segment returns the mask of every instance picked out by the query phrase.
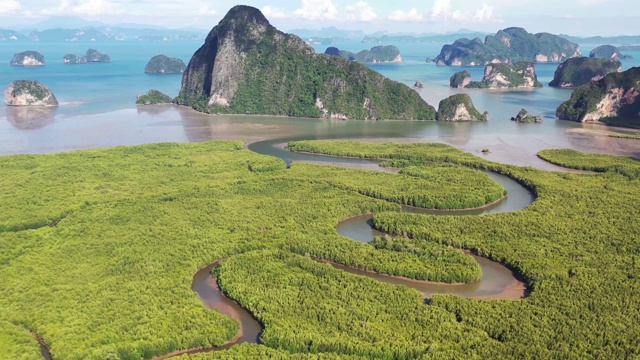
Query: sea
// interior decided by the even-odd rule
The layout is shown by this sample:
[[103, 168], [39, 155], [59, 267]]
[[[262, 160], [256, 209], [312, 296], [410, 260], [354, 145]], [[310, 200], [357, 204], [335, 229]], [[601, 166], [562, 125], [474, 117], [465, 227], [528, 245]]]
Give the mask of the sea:
[[[451, 123], [388, 121], [345, 121], [256, 116], [228, 116], [204, 115], [183, 107], [171, 106], [135, 106], [136, 97], [156, 88], [172, 97], [177, 96], [181, 85], [181, 74], [144, 74], [144, 67], [150, 58], [159, 54], [181, 58], [187, 63], [203, 41], [135, 42], [63, 42], [57, 43], [0, 41], [0, 90], [6, 89], [12, 81], [22, 79], [37, 80], [52, 89], [61, 105], [55, 109], [16, 109], [0, 105], [0, 155], [32, 153], [45, 153], [111, 146], [173, 141], [179, 142], [237, 138], [249, 143], [268, 139], [319, 138], [354, 138], [444, 142], [477, 154], [485, 147], [492, 151], [486, 157], [513, 164], [541, 166], [534, 156], [540, 149], [569, 147], [583, 151], [600, 152], [640, 156], [640, 141], [607, 137], [609, 133], [628, 133], [632, 131], [556, 120], [555, 109], [571, 95], [572, 90], [547, 87], [534, 90], [462, 90], [449, 88], [449, 79], [456, 71], [469, 70], [475, 80], [482, 80], [484, 67], [445, 67], [426, 62], [426, 58], [434, 58], [440, 51], [443, 43], [394, 43], [401, 51], [404, 63], [368, 65], [373, 69], [392, 79], [411, 86], [420, 79], [426, 87], [417, 90], [426, 101], [436, 107], [442, 99], [459, 92], [468, 93], [479, 111], [489, 111], [490, 121], [483, 123]], [[84, 54], [89, 47], [110, 55], [113, 62], [71, 65], [63, 64], [64, 54]], [[46, 67], [15, 67], [9, 65], [14, 53], [36, 50], [46, 57]], [[510, 121], [524, 107], [530, 114], [543, 116], [544, 124], [517, 124]], [[551, 81], [558, 64], [536, 64], [538, 79], [545, 85]], [[356, 52], [376, 45], [353, 41], [333, 45], [342, 49]], [[627, 52], [634, 60], [622, 60], [624, 70], [640, 65], [640, 52]], [[597, 43], [581, 46], [583, 54], [587, 54]], [[317, 52], [324, 52], [326, 45], [313, 45]]]

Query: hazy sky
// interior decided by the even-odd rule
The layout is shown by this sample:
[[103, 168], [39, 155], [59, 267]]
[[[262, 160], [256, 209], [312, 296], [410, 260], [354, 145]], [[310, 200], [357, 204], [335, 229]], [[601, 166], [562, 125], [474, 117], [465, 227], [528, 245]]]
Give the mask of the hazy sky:
[[[319, 28], [333, 25], [344, 29], [361, 29], [367, 32], [383, 31], [396, 32], [444, 32], [465, 28], [492, 32], [508, 26], [522, 26], [532, 32], [544, 31], [577, 35], [640, 35], [637, 25], [640, 19], [640, 1], [636, 0], [421, 0], [388, 1], [384, 0], [266, 0], [244, 2], [261, 9], [274, 25], [284, 30], [295, 28]], [[77, 16], [110, 24], [125, 23], [137, 23], [171, 27], [212, 28], [237, 1], [221, 0], [0, 0], [0, 27], [21, 26], [36, 23], [52, 16]]]

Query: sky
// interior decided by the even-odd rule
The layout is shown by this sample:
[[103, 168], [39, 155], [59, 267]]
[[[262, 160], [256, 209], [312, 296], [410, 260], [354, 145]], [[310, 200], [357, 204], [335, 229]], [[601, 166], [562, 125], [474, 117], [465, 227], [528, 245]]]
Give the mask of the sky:
[[[445, 33], [463, 28], [487, 32], [494, 32], [505, 27], [516, 26], [524, 27], [531, 32], [547, 32], [583, 36], [640, 35], [640, 29], [636, 26], [640, 21], [640, 1], [636, 0], [425, 0], [391, 1], [387, 0], [265, 0], [261, 1], [245, 1], [243, 5], [249, 5], [261, 9], [274, 26], [286, 31], [297, 28], [316, 29], [323, 27], [336, 26], [342, 29], [363, 30], [366, 34], [379, 31], [414, 33]], [[238, 0], [4, 0], [0, 0], [0, 28], [25, 28], [51, 17], [62, 16], [75, 16], [112, 25], [123, 23], [132, 23], [175, 28], [190, 28], [211, 29]]]

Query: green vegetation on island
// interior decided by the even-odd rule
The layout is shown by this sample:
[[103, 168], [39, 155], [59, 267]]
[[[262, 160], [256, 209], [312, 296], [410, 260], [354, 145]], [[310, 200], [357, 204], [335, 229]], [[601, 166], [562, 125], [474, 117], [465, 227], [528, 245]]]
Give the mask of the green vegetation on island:
[[640, 67], [635, 67], [623, 72], [610, 73], [600, 80], [592, 82], [577, 88], [572, 94], [570, 99], [559, 106], [556, 113], [557, 117], [564, 120], [599, 123], [617, 126], [640, 128], [640, 119], [638, 115], [640, 111]]
[[58, 102], [56, 98], [49, 88], [37, 81], [31, 80], [16, 80], [9, 85], [4, 94], [4, 101], [6, 105], [11, 106], [58, 106]]
[[540, 88], [544, 86], [538, 80], [536, 72], [535, 65], [530, 62], [522, 61], [512, 65], [501, 63], [489, 64], [485, 67], [484, 76], [482, 81], [472, 81], [471, 74], [467, 71], [458, 72], [453, 75], [450, 80], [450, 87], [455, 88], [496, 89], [513, 88]]
[[488, 121], [488, 113], [481, 114], [475, 107], [469, 95], [461, 93], [460, 94], [456, 94], [442, 100], [439, 104], [437, 118], [438, 121]]
[[[241, 345], [224, 352], [192, 355], [182, 359], [250, 358], [319, 359], [359, 357], [368, 359], [463, 358], [631, 358], [640, 356], [637, 340], [640, 336], [640, 261], [638, 254], [640, 183], [637, 160], [554, 151], [544, 153], [575, 169], [587, 164], [603, 169], [597, 174], [562, 173], [494, 163], [443, 144], [384, 144], [337, 141], [295, 142], [288, 146], [295, 150], [386, 160], [385, 165], [403, 168], [400, 175], [296, 163], [287, 171], [282, 160], [249, 152], [239, 141], [184, 144], [155, 144], [42, 155], [1, 156], [0, 250], [0, 357], [11, 359], [37, 359], [37, 343], [30, 336], [31, 330], [48, 342], [54, 359], [147, 359], [177, 350], [225, 343], [239, 331], [236, 322], [204, 307], [190, 287], [194, 272], [217, 259], [225, 259], [215, 271], [223, 290], [263, 322], [262, 345]], [[317, 252], [335, 253], [355, 263], [398, 268], [420, 265], [446, 271], [451, 264], [465, 268], [454, 249], [467, 249], [511, 267], [526, 280], [534, 292], [521, 301], [478, 300], [449, 295], [434, 295], [427, 306], [420, 292], [354, 275], [314, 261], [315, 256], [295, 249], [303, 246]], [[468, 167], [495, 171], [517, 180], [535, 193], [537, 199], [523, 211], [482, 216], [440, 216], [399, 213], [400, 205], [362, 194], [368, 186], [390, 198], [408, 185], [420, 187], [447, 202], [445, 195], [455, 193], [450, 173], [465, 172], [457, 186], [461, 193], [485, 192], [496, 185], [487, 183], [470, 192], [464, 189], [487, 176]], [[375, 211], [374, 226], [399, 238], [381, 237], [368, 246], [336, 234], [335, 224], [346, 217]]]
[[403, 61], [399, 50], [396, 46], [390, 45], [385, 46], [376, 46], [368, 50], [363, 50], [357, 53], [339, 49], [335, 47], [330, 47], [326, 49], [325, 54], [333, 56], [339, 56], [349, 60], [362, 62], [363, 63], [398, 63]]
[[157, 90], [151, 89], [145, 95], [137, 96], [136, 104], [141, 105], [150, 105], [165, 104], [169, 104], [173, 103], [173, 99], [167, 95]]
[[472, 40], [464, 38], [456, 40], [453, 44], [443, 46], [441, 52], [435, 59], [438, 65], [469, 66], [482, 66], [492, 63], [515, 63], [521, 61], [537, 62], [541, 63], [550, 62], [561, 62], [572, 57], [580, 56], [580, 50], [578, 45], [558, 36], [546, 33], [532, 34], [521, 28], [513, 27], [498, 31], [495, 35], [488, 35], [483, 43], [478, 37]]
[[554, 78], [549, 84], [549, 86], [556, 87], [574, 87], [581, 86], [590, 82], [600, 80], [609, 73], [622, 71], [622, 65], [618, 60], [609, 58], [592, 58], [580, 57], [569, 59], [561, 64], [554, 73]]
[[16, 66], [45, 66], [45, 60], [44, 56], [40, 53], [36, 51], [27, 51], [19, 53], [15, 53], [9, 65]]
[[165, 55], [157, 55], [150, 59], [145, 68], [145, 73], [169, 74], [182, 73], [185, 71], [186, 67], [185, 63], [180, 59], [176, 58], [172, 58]]
[[388, 119], [421, 120], [435, 120], [435, 109], [424, 101], [420, 95], [407, 86], [387, 78], [360, 63], [333, 56], [318, 54], [301, 39], [294, 35], [282, 33], [272, 26], [259, 10], [248, 6], [235, 6], [211, 32], [205, 43], [193, 56], [183, 76], [182, 88], [178, 100], [180, 104], [190, 106], [199, 111], [213, 113], [280, 115], [298, 117], [383, 120]]

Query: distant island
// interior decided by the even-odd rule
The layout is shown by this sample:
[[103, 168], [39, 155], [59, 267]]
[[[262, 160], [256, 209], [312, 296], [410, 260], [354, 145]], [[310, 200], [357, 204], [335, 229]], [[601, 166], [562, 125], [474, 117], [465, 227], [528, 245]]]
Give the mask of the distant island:
[[635, 67], [626, 71], [611, 73], [598, 81], [591, 82], [576, 89], [569, 100], [559, 106], [556, 113], [557, 117], [563, 120], [568, 120], [580, 122], [600, 123], [610, 125], [640, 128], [640, 67]]
[[4, 93], [4, 101], [7, 106], [58, 106], [58, 102], [51, 90], [39, 82], [30, 80], [18, 80], [11, 83]]
[[436, 34], [416, 36], [412, 35], [393, 35], [371, 36], [365, 36], [361, 43], [373, 43], [377, 44], [392, 43], [435, 43], [452, 42], [462, 37], [469, 38], [483, 37], [487, 35], [486, 33], [467, 31], [461, 31], [453, 34]]
[[591, 58], [581, 57], [579, 58], [571, 58], [559, 65], [554, 75], [554, 79], [549, 84], [549, 86], [556, 87], [563, 87], [563, 88], [580, 86], [590, 82], [599, 80], [609, 73], [622, 71], [622, 66], [620, 62], [612, 58]]
[[45, 66], [45, 59], [43, 55], [36, 51], [27, 51], [23, 52], [14, 54], [13, 58], [10, 63], [10, 65], [15, 66]]
[[610, 45], [603, 45], [595, 48], [591, 51], [589, 57], [592, 58], [601, 58], [618, 60], [623, 59], [627, 60], [634, 58], [629, 55], [623, 55], [617, 47]]
[[378, 46], [374, 47], [369, 50], [363, 50], [357, 53], [349, 52], [351, 51], [340, 50], [335, 47], [330, 47], [326, 49], [325, 54], [335, 56], [339, 56], [349, 60], [362, 62], [363, 63], [373, 64], [380, 63], [401, 63], [403, 60], [399, 49], [395, 46], [390, 45], [386, 46]]
[[186, 67], [185, 63], [180, 59], [176, 58], [172, 58], [164, 55], [157, 55], [150, 59], [145, 68], [145, 73], [166, 74], [184, 73]]
[[4, 29], [0, 29], [0, 41], [33, 42], [93, 42], [116, 41], [152, 41], [156, 42], [177, 41], [188, 41], [201, 40], [205, 38], [206, 33], [197, 31], [162, 28], [123, 27], [106, 26], [102, 25], [75, 27], [63, 28], [57, 25], [54, 27], [39, 31], [22, 32], [13, 30]]
[[514, 88], [520, 89], [533, 88], [540, 88], [544, 86], [538, 81], [534, 63], [523, 61], [513, 65], [505, 64], [490, 64], [485, 67], [484, 76], [482, 81], [473, 81], [469, 72], [465, 71], [455, 73], [450, 80], [450, 87], [455, 88], [497, 89]]
[[346, 60], [340, 57], [314, 53], [314, 49], [297, 36], [283, 33], [272, 26], [258, 9], [247, 6], [236, 6], [230, 10], [217, 26], [212, 29], [204, 44], [193, 56], [183, 76], [181, 89], [177, 102], [203, 112], [216, 113], [277, 115], [297, 117], [382, 120], [387, 119], [418, 120], [434, 120], [436, 115], [435, 109], [424, 101], [417, 92], [405, 85], [387, 78], [358, 62]]
[[437, 118], [438, 121], [456, 122], [461, 121], [488, 121], [488, 113], [486, 112], [482, 114], [476, 109], [469, 95], [460, 93], [462, 94], [456, 94], [442, 100], [439, 104]]
[[80, 56], [73, 54], [66, 54], [63, 58], [64, 64], [79, 64], [92, 63], [90, 62], [97, 63], [106, 63], [111, 62], [111, 58], [107, 55], [102, 53], [97, 50], [93, 49], [88, 49], [84, 55]]
[[453, 44], [445, 45], [438, 56], [434, 60], [438, 65], [459, 66], [482, 66], [492, 63], [515, 63], [521, 61], [527, 61], [540, 63], [555, 62], [562, 62], [569, 58], [581, 56], [578, 45], [558, 36], [546, 33], [532, 34], [521, 28], [512, 27], [499, 31], [494, 35], [488, 35], [483, 43], [478, 37], [472, 40], [464, 38], [456, 40]]

